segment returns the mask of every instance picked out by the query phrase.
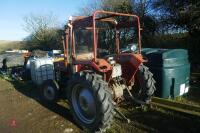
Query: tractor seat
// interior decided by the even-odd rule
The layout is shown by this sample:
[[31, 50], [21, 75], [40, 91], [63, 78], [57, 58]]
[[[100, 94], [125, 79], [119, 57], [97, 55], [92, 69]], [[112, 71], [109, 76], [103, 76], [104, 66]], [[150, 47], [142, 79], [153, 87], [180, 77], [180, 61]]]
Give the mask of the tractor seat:
[[76, 60], [90, 60], [94, 58], [93, 53], [94, 52], [88, 52], [90, 53], [85, 53], [77, 54], [76, 56]]

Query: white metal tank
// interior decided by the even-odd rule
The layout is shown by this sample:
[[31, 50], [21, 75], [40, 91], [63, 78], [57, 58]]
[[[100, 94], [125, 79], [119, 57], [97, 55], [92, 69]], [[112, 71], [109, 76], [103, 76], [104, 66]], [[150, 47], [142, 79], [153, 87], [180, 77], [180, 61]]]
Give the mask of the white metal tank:
[[41, 85], [44, 81], [49, 79], [53, 79], [55, 78], [54, 71], [53, 59], [51, 58], [43, 57], [45, 58], [36, 58], [32, 60], [31, 60], [30, 64], [31, 70], [31, 77], [32, 81], [38, 85]]

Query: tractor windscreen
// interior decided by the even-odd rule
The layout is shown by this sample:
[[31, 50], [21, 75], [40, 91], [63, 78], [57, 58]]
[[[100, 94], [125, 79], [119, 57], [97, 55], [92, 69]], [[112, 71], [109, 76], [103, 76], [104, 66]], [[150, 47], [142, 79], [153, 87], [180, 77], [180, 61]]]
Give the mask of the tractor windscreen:
[[[133, 28], [122, 28], [117, 31], [115, 29], [100, 30], [98, 33], [98, 41], [97, 50], [101, 55], [101, 51], [103, 52], [108, 51], [110, 55], [111, 54], [115, 54], [116, 52], [116, 36], [120, 37], [119, 38], [119, 47], [120, 51], [125, 48], [126, 48], [131, 45], [137, 45], [138, 38], [137, 37], [137, 33], [136, 29], [132, 27]], [[116, 33], [117, 32], [117, 35]]]
[[[75, 50], [76, 55], [81, 55], [78, 57], [87, 57], [87, 59], [96, 58], [95, 56], [99, 57], [103, 57], [110, 54], [116, 54], [125, 51], [122, 49], [127, 48], [132, 48], [133, 44], [136, 47], [140, 47], [140, 35], [138, 30], [139, 28], [139, 20], [137, 16], [126, 14], [122, 14], [108, 13], [100, 12], [99, 14], [94, 17], [95, 16], [84, 17], [80, 17], [76, 18], [73, 22], [73, 34], [74, 38]], [[137, 48], [135, 48], [136, 52]]]
[[74, 32], [74, 38], [75, 44], [76, 54], [79, 55], [77, 54], [89, 53], [93, 52], [93, 44], [92, 46], [93, 42], [92, 37], [93, 33], [92, 35], [92, 30], [84, 29], [75, 29]]
[[[106, 55], [107, 54], [116, 54], [116, 44], [118, 41], [119, 45], [119, 51], [123, 51], [125, 49], [123, 48], [128, 48], [131, 44], [131, 46], [134, 45], [137, 47], [138, 41], [138, 32], [137, 21], [135, 20], [131, 17], [120, 17], [116, 16], [116, 17], [107, 18], [102, 20], [100, 19], [96, 21], [97, 37], [98, 42], [97, 43], [97, 57], [101, 57]], [[138, 48], [134, 49], [137, 50], [137, 49]]]

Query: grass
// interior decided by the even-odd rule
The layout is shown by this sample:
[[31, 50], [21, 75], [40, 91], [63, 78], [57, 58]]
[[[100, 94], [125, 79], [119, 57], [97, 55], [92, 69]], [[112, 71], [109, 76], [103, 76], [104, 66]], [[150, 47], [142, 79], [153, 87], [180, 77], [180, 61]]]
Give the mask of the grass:
[[24, 42], [22, 41], [14, 41], [0, 40], [0, 53], [4, 52], [3, 51], [15, 49], [22, 49], [24, 46]]

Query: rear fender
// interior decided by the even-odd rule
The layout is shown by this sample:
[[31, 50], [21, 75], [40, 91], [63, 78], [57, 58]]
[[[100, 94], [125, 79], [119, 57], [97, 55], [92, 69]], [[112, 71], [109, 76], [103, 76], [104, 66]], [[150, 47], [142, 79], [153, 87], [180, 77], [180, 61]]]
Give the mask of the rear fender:
[[106, 60], [102, 59], [97, 59], [95, 63], [93, 60], [83, 61], [74, 61], [73, 64], [77, 66], [76, 70], [77, 68], [76, 72], [81, 72], [79, 71], [87, 70], [89, 66], [91, 70], [92, 67], [95, 71], [103, 73], [105, 73], [113, 69], [112, 68], [112, 67]]
[[131, 85], [132, 82], [133, 84], [134, 78], [136, 73], [139, 68], [139, 67], [143, 62], [147, 62], [147, 60], [145, 60], [141, 54], [124, 53], [124, 54], [119, 55], [118, 62], [119, 63], [121, 64], [122, 68], [122, 76], [125, 80], [126, 79], [127, 84], [130, 85]]
[[75, 71], [78, 72], [86, 70], [93, 70], [97, 72], [97, 73], [101, 73], [103, 75], [103, 79], [108, 82], [111, 77], [112, 71], [112, 66], [104, 59], [97, 59], [95, 63], [93, 60], [87, 61], [74, 61], [73, 64], [74, 64], [76, 69]]

